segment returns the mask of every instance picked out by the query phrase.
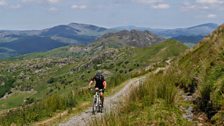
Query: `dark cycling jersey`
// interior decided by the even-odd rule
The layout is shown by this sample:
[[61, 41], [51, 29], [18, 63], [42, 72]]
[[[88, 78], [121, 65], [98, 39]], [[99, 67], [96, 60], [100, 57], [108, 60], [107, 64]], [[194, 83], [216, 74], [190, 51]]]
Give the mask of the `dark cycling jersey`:
[[104, 89], [104, 85], [103, 84], [105, 80], [103, 76], [101, 77], [94, 76], [91, 80], [93, 81], [97, 81], [96, 82], [95, 88]]

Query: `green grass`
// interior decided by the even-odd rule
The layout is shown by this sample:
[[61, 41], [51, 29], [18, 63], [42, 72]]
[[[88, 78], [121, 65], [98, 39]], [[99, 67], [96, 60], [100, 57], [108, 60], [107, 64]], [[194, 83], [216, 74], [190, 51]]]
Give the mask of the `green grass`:
[[[57, 104], [59, 102], [63, 102], [67, 99], [73, 99], [66, 97], [70, 96], [66, 93], [73, 91], [79, 94], [75, 94], [75, 101], [78, 103], [71, 107], [74, 107], [79, 105], [83, 102], [90, 100], [88, 94], [84, 95], [82, 93], [78, 93], [82, 88], [87, 86], [90, 78], [94, 75], [97, 70], [107, 71], [109, 74], [105, 76], [108, 82], [108, 86], [109, 90], [120, 85], [124, 81], [134, 76], [132, 75], [138, 76], [146, 73], [145, 68], [146, 67], [155, 63], [162, 67], [165, 61], [176, 56], [182, 52], [187, 48], [181, 44], [177, 42], [172, 40], [167, 40], [169, 41], [150, 47], [141, 49], [135, 48], [120, 48], [118, 49], [108, 48], [103, 51], [99, 52], [95, 52], [92, 54], [86, 54], [81, 58], [73, 57], [73, 54], [68, 54], [72, 57], [67, 58], [65, 57], [60, 58], [54, 55], [55, 54], [62, 53], [67, 50], [67, 47], [54, 50], [50, 52], [38, 54], [33, 54], [23, 57], [23, 58], [6, 60], [3, 62], [3, 66], [0, 70], [1, 70], [1, 74], [9, 74], [8, 70], [4, 68], [17, 69], [13, 72], [10, 72], [10, 75], [15, 77], [16, 82], [15, 83], [17, 90], [24, 89], [27, 85], [32, 87], [36, 94], [27, 94], [26, 97], [19, 96], [13, 95], [8, 98], [9, 100], [2, 101], [1, 104], [10, 105], [0, 109], [4, 110], [5, 109], [17, 107], [22, 105], [25, 98], [30, 98], [34, 99], [33, 105], [22, 110], [15, 111], [15, 114], [12, 113], [1, 118], [5, 125], [7, 125], [13, 122], [19, 124], [28, 124], [31, 122], [39, 121], [51, 117], [55, 113], [66, 110], [70, 108], [69, 104]], [[73, 69], [84, 64], [88, 62], [97, 55], [98, 56], [104, 55], [104, 53], [109, 51], [116, 52], [112, 55], [104, 58], [97, 62], [91, 63], [88, 68], [81, 67], [79, 71], [73, 71]], [[59, 67], [60, 65], [54, 63], [55, 62], [64, 62], [69, 59], [70, 58], [71, 62]], [[15, 99], [17, 104], [10, 104], [10, 99]], [[22, 71], [24, 72], [24, 78], [19, 77]], [[52, 108], [49, 108], [41, 104], [47, 104], [50, 106], [52, 105]], [[32, 67], [31, 68], [32, 64], [38, 65], [38, 68]], [[53, 78], [53, 83], [48, 83], [51, 78]], [[35, 73], [36, 70], [43, 70], [39, 73]], [[22, 114], [28, 115], [24, 117], [21, 117], [21, 113]], [[35, 110], [36, 113], [32, 113], [31, 110]], [[59, 106], [54, 107], [53, 103]], [[50, 69], [45, 70], [46, 66]], [[26, 79], [28, 75], [30, 79]], [[49, 64], [53, 62], [54, 65]], [[37, 106], [43, 106], [40, 108]], [[53, 97], [56, 95], [57, 97]]]
[[[125, 100], [126, 102], [119, 107], [118, 106], [117, 111], [110, 113], [102, 118], [100, 121], [98, 120], [93, 120], [92, 124], [90, 124], [94, 126], [98, 125], [111, 126], [116, 125], [120, 126], [127, 125], [133, 126], [138, 125], [174, 125], [183, 125], [188, 126], [192, 125], [192, 124], [182, 117], [182, 113], [175, 104], [175, 100], [177, 89], [174, 84], [172, 79], [177, 79], [168, 74], [163, 74], [155, 75], [151, 74], [143, 85], [133, 91], [129, 98]], [[96, 123], [98, 122], [102, 122], [104, 123]]]
[[0, 110], [10, 109], [8, 108], [14, 108], [14, 107], [22, 105], [24, 102], [23, 100], [29, 96], [33, 94], [31, 93], [20, 93], [22, 92], [14, 94], [13, 95], [6, 99], [2, 99], [0, 102], [0, 107], [1, 105]]
[[223, 66], [224, 68], [224, 59], [223, 55], [224, 41], [223, 34], [224, 36], [224, 27], [222, 26], [219, 28], [209, 36], [207, 37], [184, 56], [178, 61], [180, 71], [181, 70], [186, 72], [182, 72], [186, 79], [185, 80], [187, 81], [182, 81], [182, 82], [186, 87], [190, 87], [191, 83], [195, 82], [198, 87], [199, 92], [198, 95], [199, 95], [197, 103], [197, 109], [207, 114], [208, 118], [212, 119], [214, 124], [220, 123], [221, 120], [218, 120], [214, 121], [213, 116], [217, 119], [216, 113], [220, 114], [219, 111], [222, 111], [223, 104], [223, 98], [221, 98], [223, 94], [222, 83], [223, 78], [224, 80]]
[[[194, 112], [203, 113], [209, 118], [208, 122], [202, 122], [205, 123], [212, 123], [212, 125], [223, 125], [224, 109], [224, 102], [223, 98], [224, 94], [224, 61], [224, 36], [224, 25], [222, 25], [214, 32], [194, 47], [179, 57], [173, 62], [171, 67], [165, 72], [154, 75], [149, 76], [144, 85], [132, 92], [129, 99], [125, 99], [126, 103], [117, 108], [117, 111], [110, 113], [99, 121], [93, 120], [92, 125], [94, 126], [99, 125], [110, 126], [119, 125], [117, 126], [130, 125], [163, 125], [182, 125], [180, 126], [197, 125], [193, 122], [189, 122], [182, 116], [183, 112], [179, 110], [180, 105], [186, 106], [191, 105], [194, 107]], [[180, 98], [180, 90], [188, 94], [194, 93], [195, 101], [187, 103]], [[169, 52], [175, 53], [175, 50]], [[159, 56], [163, 55], [158, 53]], [[137, 59], [141, 61], [141, 58]], [[99, 123], [96, 122], [103, 122]]]

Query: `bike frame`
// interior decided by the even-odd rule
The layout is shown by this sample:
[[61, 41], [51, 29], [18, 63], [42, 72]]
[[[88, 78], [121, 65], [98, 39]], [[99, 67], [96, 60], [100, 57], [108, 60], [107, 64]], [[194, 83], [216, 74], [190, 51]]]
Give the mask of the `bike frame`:
[[93, 101], [93, 109], [92, 110], [94, 115], [95, 113], [96, 112], [102, 112], [102, 103], [100, 97], [100, 92], [102, 92], [102, 89], [98, 90], [96, 90], [95, 93]]

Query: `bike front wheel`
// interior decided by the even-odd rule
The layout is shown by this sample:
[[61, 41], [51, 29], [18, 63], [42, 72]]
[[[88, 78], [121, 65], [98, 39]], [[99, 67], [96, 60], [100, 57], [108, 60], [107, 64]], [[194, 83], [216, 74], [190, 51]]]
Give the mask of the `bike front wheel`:
[[92, 107], [92, 114], [95, 114], [97, 110], [97, 108], [96, 99], [94, 97]]

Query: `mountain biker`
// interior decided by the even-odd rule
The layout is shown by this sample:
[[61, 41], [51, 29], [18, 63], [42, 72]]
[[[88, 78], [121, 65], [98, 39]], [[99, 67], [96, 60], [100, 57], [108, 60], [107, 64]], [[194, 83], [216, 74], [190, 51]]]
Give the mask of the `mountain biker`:
[[90, 80], [89, 84], [89, 88], [90, 90], [91, 86], [94, 82], [95, 81], [96, 82], [95, 87], [95, 91], [97, 91], [101, 89], [103, 90], [100, 92], [100, 96], [102, 104], [102, 108], [103, 107], [104, 99], [104, 94], [103, 96], [104, 91], [106, 88], [107, 84], [105, 80], [103, 75], [99, 72], [97, 72], [95, 76]]

